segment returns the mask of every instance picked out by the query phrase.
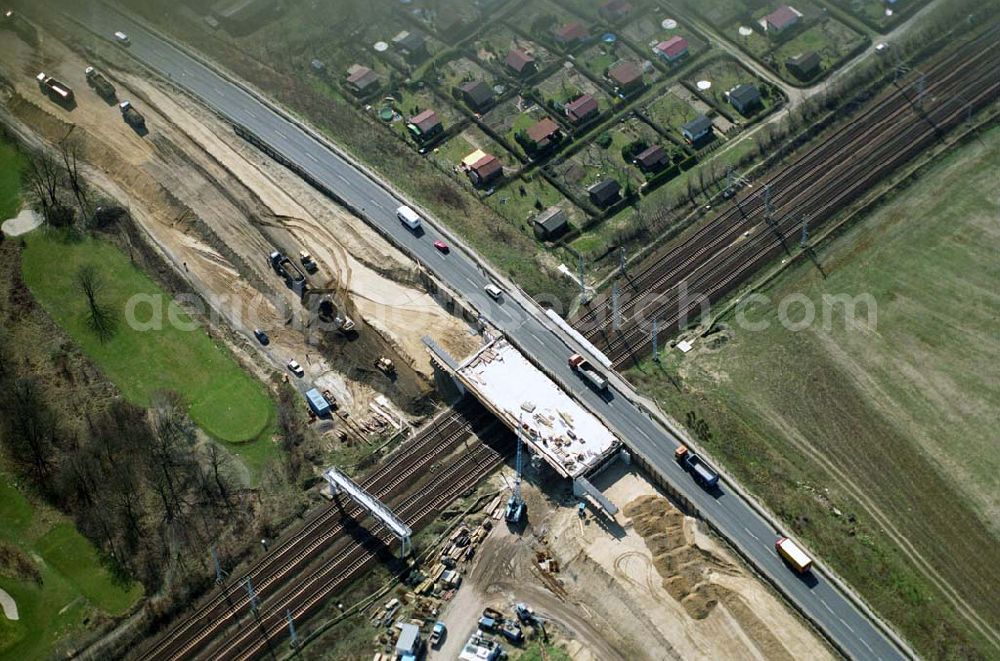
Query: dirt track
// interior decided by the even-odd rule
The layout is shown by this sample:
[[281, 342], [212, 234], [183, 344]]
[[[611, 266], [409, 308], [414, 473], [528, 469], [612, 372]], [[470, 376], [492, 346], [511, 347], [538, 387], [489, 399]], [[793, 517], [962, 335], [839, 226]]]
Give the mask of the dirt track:
[[[93, 53], [89, 62], [48, 34], [43, 34], [41, 53], [5, 32], [0, 44], [0, 73], [10, 84], [4, 95], [9, 113], [52, 145], [69, 138], [79, 149], [94, 184], [129, 206], [132, 214], [178, 272], [231, 326], [246, 337], [245, 348], [259, 348], [249, 337], [253, 327], [265, 328], [273, 342], [257, 355], [278, 370], [290, 358], [296, 358], [355, 415], [370, 415], [368, 404], [377, 392], [384, 392], [400, 407], [414, 412], [429, 392], [430, 363], [420, 338], [429, 333], [456, 356], [463, 356], [478, 344], [464, 323], [448, 314], [428, 294], [416, 286], [416, 265], [358, 220], [235, 136], [230, 127], [160, 80], [156, 84], [100, 59], [122, 57], [113, 51]], [[317, 273], [309, 277], [312, 289], [330, 290], [337, 304], [358, 323], [359, 334], [348, 341], [338, 334], [310, 332], [302, 304], [266, 264], [266, 255], [276, 247], [294, 258], [302, 248], [308, 250], [320, 265]], [[145, 115], [150, 134], [141, 137], [121, 120], [117, 108], [98, 97], [87, 85], [83, 70], [88, 63], [99, 67], [116, 85], [119, 100], [128, 99]], [[39, 70], [55, 76], [74, 89], [78, 104], [71, 111], [58, 106], [41, 93], [33, 78]], [[372, 368], [381, 355], [392, 357], [399, 373], [392, 381]]]

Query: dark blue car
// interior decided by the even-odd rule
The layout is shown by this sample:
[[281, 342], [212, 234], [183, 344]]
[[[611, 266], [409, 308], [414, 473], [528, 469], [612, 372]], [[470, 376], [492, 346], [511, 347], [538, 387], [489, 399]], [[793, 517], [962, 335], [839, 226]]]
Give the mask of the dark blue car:
[[265, 346], [269, 344], [269, 338], [267, 334], [263, 330], [259, 329], [254, 329], [253, 333], [256, 338], [260, 343], [260, 344]]

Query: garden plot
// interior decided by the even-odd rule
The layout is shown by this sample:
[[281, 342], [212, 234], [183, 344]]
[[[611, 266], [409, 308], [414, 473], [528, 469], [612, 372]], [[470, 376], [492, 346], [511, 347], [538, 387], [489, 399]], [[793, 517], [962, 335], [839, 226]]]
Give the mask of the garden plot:
[[644, 83], [647, 87], [654, 84], [663, 78], [663, 74], [651, 64], [651, 53], [645, 53], [641, 57], [625, 44], [617, 42], [611, 44], [599, 42], [576, 56], [576, 65], [585, 69], [593, 76], [602, 80], [613, 87], [614, 83], [606, 77], [607, 71], [612, 67], [627, 60], [638, 66], [643, 72]]
[[[411, 117], [426, 109], [434, 110], [446, 131], [454, 124], [464, 119], [460, 113], [451, 106], [447, 101], [435, 94], [431, 88], [425, 85], [419, 84], [414, 86], [400, 85], [389, 93], [378, 104], [374, 104], [374, 108], [379, 114], [380, 119], [393, 130], [409, 140], [411, 134], [405, 126]], [[387, 121], [382, 113], [388, 108], [393, 109], [393, 118]]]
[[505, 149], [493, 140], [477, 126], [471, 125], [431, 151], [430, 158], [445, 170], [455, 172], [463, 181], [471, 186], [466, 175], [461, 170], [462, 160], [477, 150], [481, 150], [498, 158], [503, 165], [505, 174], [511, 174], [520, 167], [518, 161]]
[[517, 97], [501, 103], [484, 115], [482, 120], [496, 133], [504, 137], [511, 148], [522, 158], [528, 158], [515, 137], [516, 132], [526, 130], [549, 114], [542, 108], [532, 101]]
[[530, 225], [531, 219], [549, 207], [559, 205], [565, 212], [570, 223], [575, 226], [579, 226], [585, 218], [584, 212], [565, 197], [537, 171], [531, 175], [527, 175], [523, 178], [510, 181], [492, 195], [485, 198], [485, 202], [498, 213], [525, 231], [533, 231]]
[[470, 3], [465, 0], [433, 0], [426, 3], [426, 7], [415, 9], [411, 12], [414, 17], [421, 22], [425, 30], [434, 32], [440, 39], [448, 43], [453, 43], [471, 30], [480, 21], [486, 18], [474, 3]]
[[555, 37], [555, 32], [565, 25], [576, 22], [586, 27], [592, 35], [600, 29], [590, 24], [589, 20], [583, 20], [559, 6], [545, 0], [524, 3], [517, 11], [508, 16], [507, 22], [537, 42], [549, 44], [562, 50], [571, 50], [578, 44], [574, 43], [563, 45], [558, 44]]
[[[751, 117], [765, 112], [771, 108], [777, 99], [771, 96], [770, 87], [746, 69], [734, 59], [727, 57], [722, 57], [702, 67], [689, 76], [688, 82], [695, 87], [707, 98], [716, 104], [718, 108], [723, 108], [735, 116], [740, 116], [725, 97], [727, 91], [741, 84], [751, 84], [756, 86], [761, 94], [761, 107]], [[705, 83], [710, 83], [709, 87], [705, 88]]]
[[785, 68], [785, 62], [790, 58], [807, 51], [815, 51], [820, 57], [823, 72], [836, 68], [851, 52], [865, 41], [865, 37], [842, 23], [831, 18], [822, 21], [775, 48], [764, 61], [784, 76], [794, 80], [794, 76]]
[[707, 48], [707, 43], [701, 36], [682, 20], [663, 12], [640, 15], [621, 29], [621, 34], [632, 42], [635, 46], [643, 49], [642, 53], [646, 57], [653, 57], [652, 48], [661, 42], [675, 36], [679, 36], [687, 40], [689, 44], [688, 58], [696, 56]]
[[709, 108], [695, 96], [696, 104], [688, 103], [687, 97], [694, 96], [680, 85], [672, 85], [659, 96], [646, 104], [642, 109], [646, 116], [663, 130], [675, 136], [679, 136], [679, 130], [681, 125], [696, 118], [698, 115], [707, 113]]
[[581, 198], [588, 198], [587, 188], [595, 183], [609, 179], [615, 179], [621, 186], [623, 191], [628, 187], [635, 189], [643, 180], [637, 169], [625, 163], [621, 155], [621, 149], [626, 143], [627, 139], [622, 135], [618, 136], [618, 143], [616, 144], [614, 135], [609, 131], [610, 142], [602, 141], [607, 147], [601, 146], [596, 139], [567, 159], [553, 168], [556, 176], [560, 178], [568, 190]]
[[908, 0], [904, 3], [898, 3], [889, 6], [884, 0], [849, 0], [837, 3], [839, 7], [855, 16], [871, 26], [875, 27], [880, 31], [884, 32], [903, 21], [928, 2], [928, 0]]
[[477, 58], [483, 63], [491, 65], [496, 69], [513, 76], [514, 72], [507, 69], [504, 63], [509, 52], [513, 49], [523, 50], [534, 58], [536, 69], [540, 71], [558, 61], [558, 56], [543, 46], [514, 32], [507, 26], [501, 24], [495, 26], [475, 41], [474, 46]]
[[721, 26], [730, 24], [750, 12], [750, 5], [742, 0], [693, 0], [686, 4], [714, 26]]
[[562, 112], [562, 106], [584, 94], [590, 94], [598, 101], [599, 112], [603, 113], [611, 108], [612, 102], [611, 97], [592, 81], [574, 67], [564, 67], [557, 72], [540, 83], [536, 88], [547, 107], [555, 111]]
[[429, 72], [435, 75], [437, 82], [441, 87], [443, 92], [449, 92], [465, 83], [475, 81], [483, 81], [493, 88], [496, 82], [496, 77], [474, 61], [466, 57], [461, 56], [444, 62], [440, 62], [433, 64]]

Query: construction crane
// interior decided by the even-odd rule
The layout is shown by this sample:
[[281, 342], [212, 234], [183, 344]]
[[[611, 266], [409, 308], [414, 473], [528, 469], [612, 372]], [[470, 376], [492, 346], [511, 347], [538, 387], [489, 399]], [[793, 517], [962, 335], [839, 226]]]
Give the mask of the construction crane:
[[520, 487], [522, 468], [522, 425], [519, 423], [517, 437], [516, 468], [515, 482], [512, 493], [507, 502], [505, 514], [505, 519], [509, 524], [516, 525], [520, 524], [523, 520], [526, 514], [526, 504], [522, 496]]

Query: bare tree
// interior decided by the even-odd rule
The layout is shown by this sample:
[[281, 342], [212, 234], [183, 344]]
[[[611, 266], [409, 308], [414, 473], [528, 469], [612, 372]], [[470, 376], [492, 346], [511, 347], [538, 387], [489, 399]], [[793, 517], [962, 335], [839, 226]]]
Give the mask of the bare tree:
[[86, 185], [79, 172], [78, 157], [80, 149], [79, 141], [68, 138], [60, 143], [60, 151], [69, 183], [79, 206], [82, 218], [86, 223], [89, 216], [89, 204], [87, 197]]
[[107, 341], [115, 334], [116, 322], [111, 307], [101, 300], [101, 295], [104, 289], [104, 283], [96, 269], [93, 265], [87, 264], [80, 267], [77, 273], [76, 282], [78, 289], [85, 297], [88, 308], [88, 324], [102, 343]]

